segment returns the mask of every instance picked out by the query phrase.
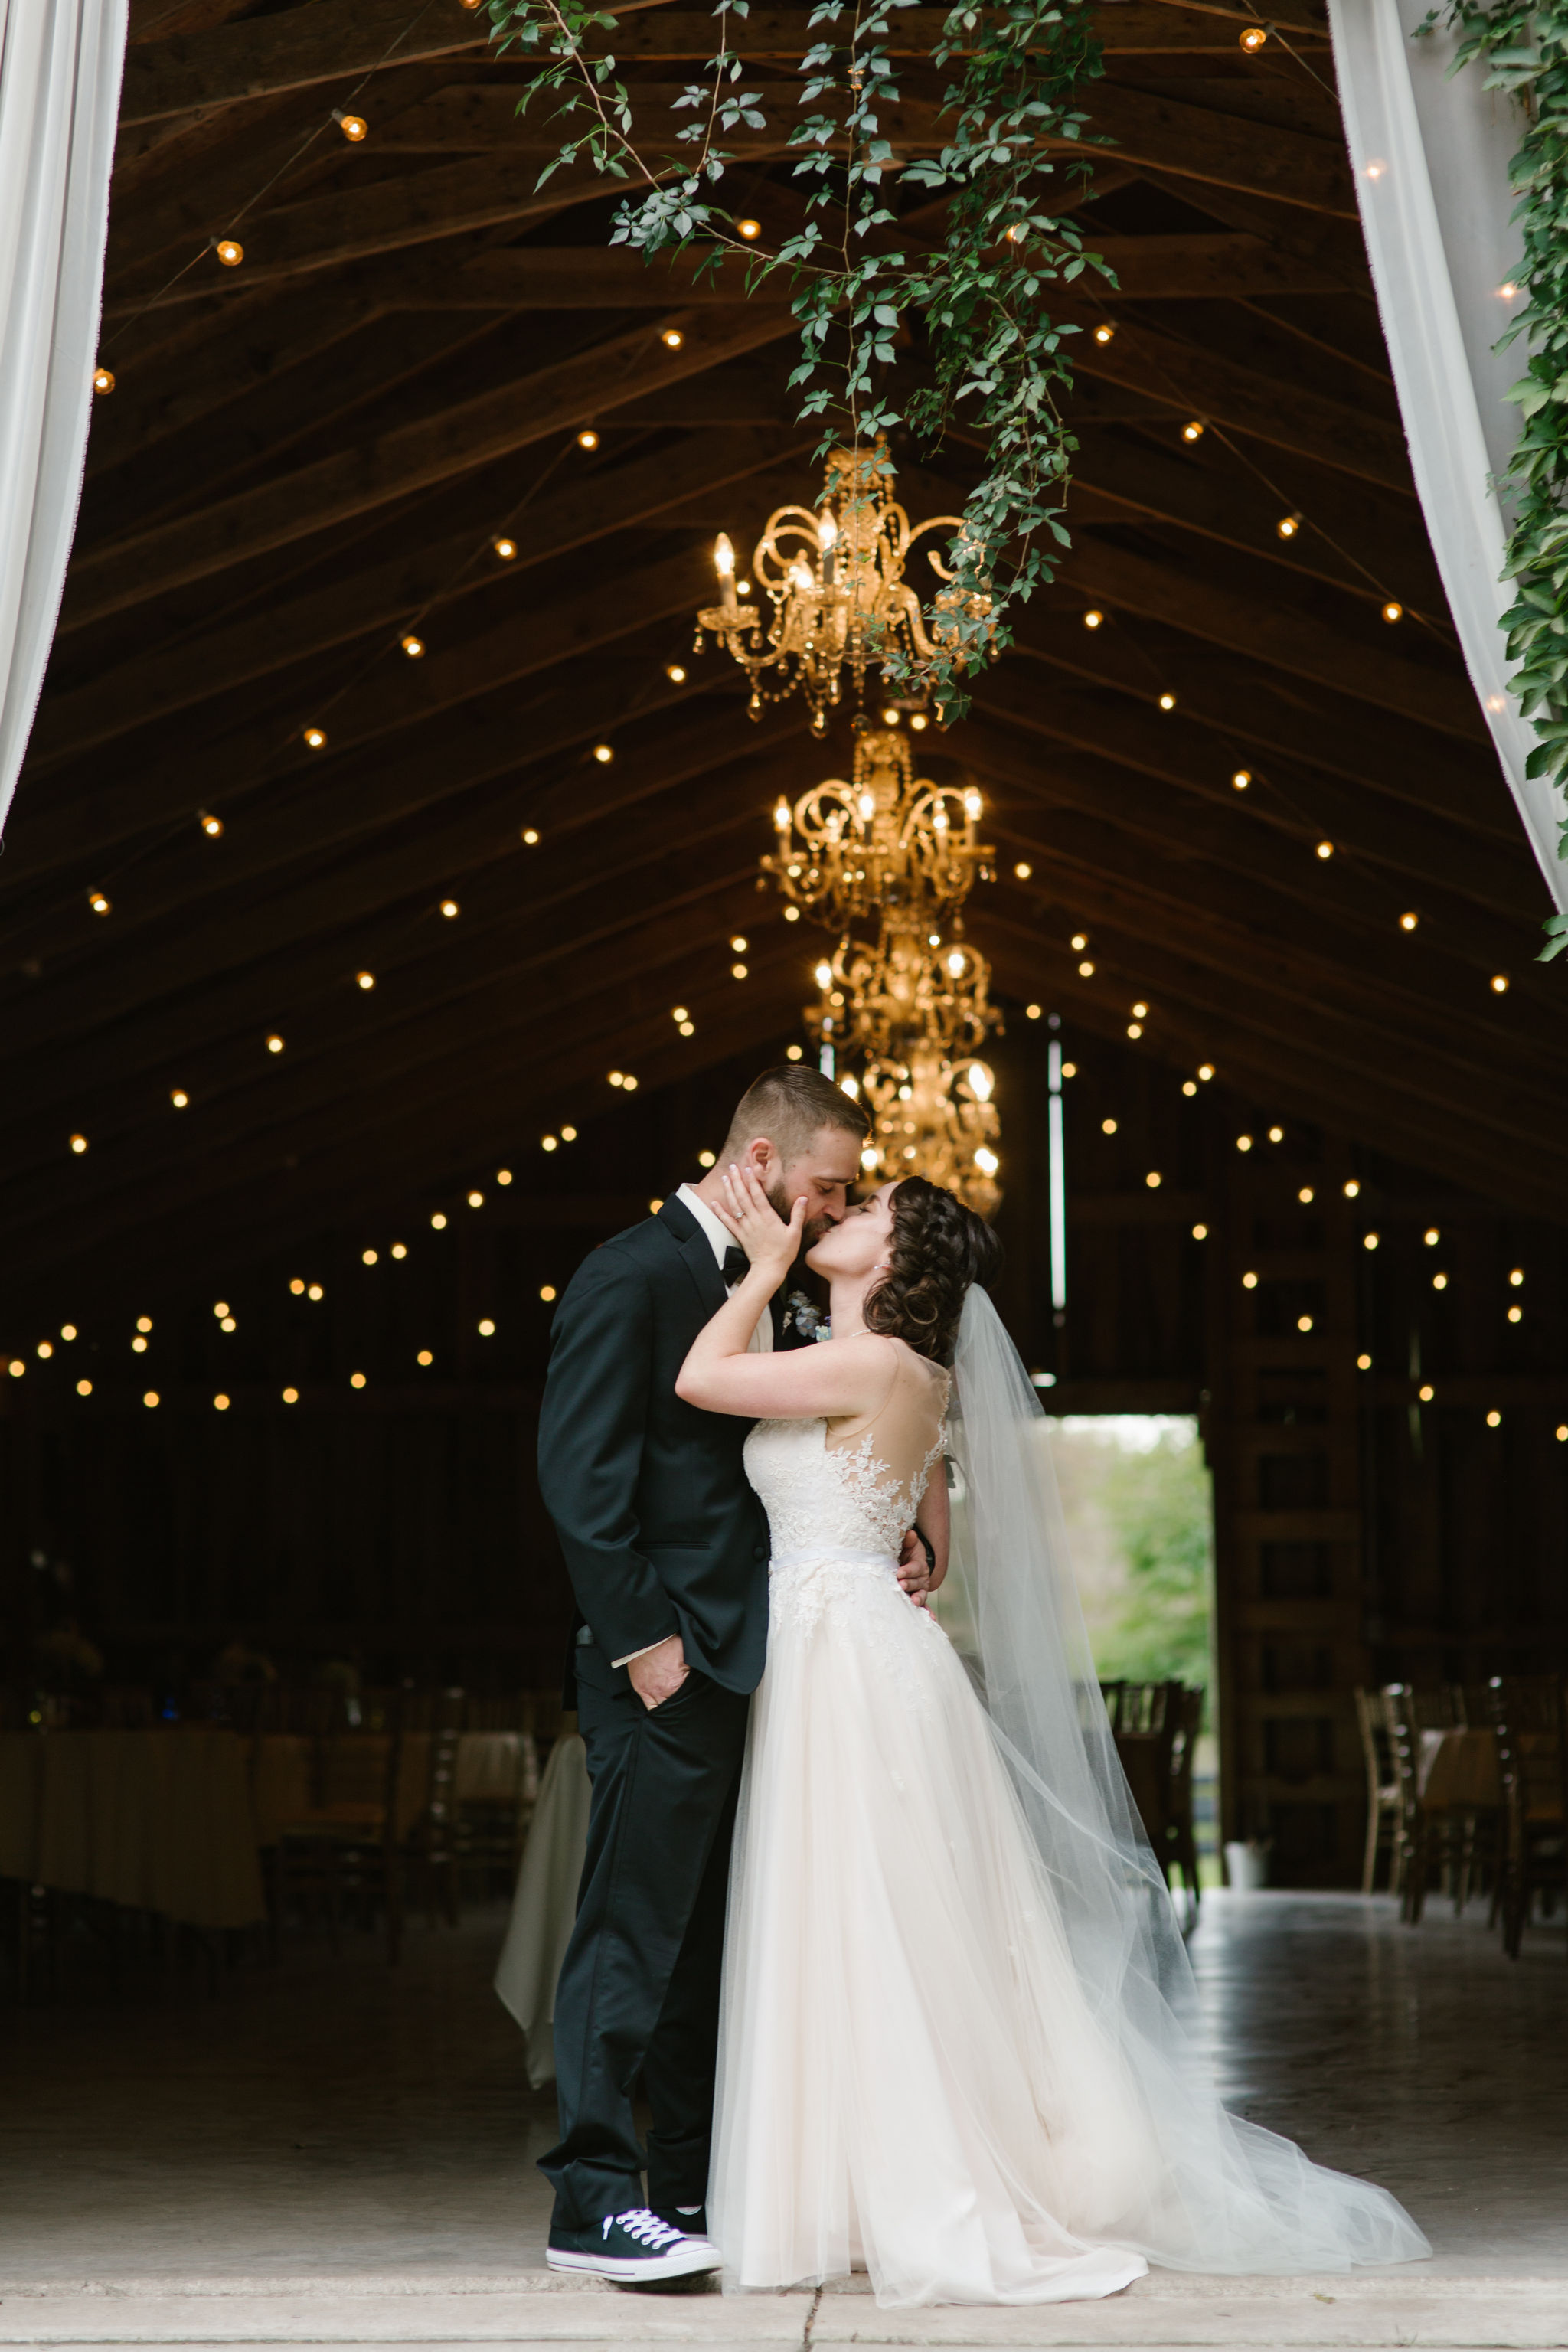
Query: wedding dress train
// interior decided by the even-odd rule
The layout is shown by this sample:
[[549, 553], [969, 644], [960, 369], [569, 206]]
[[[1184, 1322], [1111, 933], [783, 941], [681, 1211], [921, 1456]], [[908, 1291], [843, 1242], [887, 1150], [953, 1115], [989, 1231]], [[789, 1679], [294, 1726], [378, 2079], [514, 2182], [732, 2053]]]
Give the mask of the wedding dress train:
[[1226, 2115], [1188, 2049], [1173, 2060], [1131, 1960], [1149, 1903], [1169, 1901], [1107, 1837], [1076, 1870], [1111, 1882], [1125, 1948], [1112, 1952], [1095, 1886], [1080, 1905], [1027, 1815], [1018, 1790], [1031, 1771], [993, 1720], [946, 1633], [899, 1589], [895, 1559], [940, 1451], [947, 1376], [902, 1349], [892, 1396], [868, 1426], [831, 1431], [823, 1420], [761, 1423], [746, 1443], [747, 1472], [768, 1508], [773, 1538], [768, 1665], [752, 1709], [731, 1883], [710, 2215], [731, 2288], [759, 2289], [824, 2281], [864, 2264], [882, 2305], [938, 2302], [1037, 2304], [1114, 2294], [1156, 2261], [1194, 2269], [1320, 2270], [1422, 2254], [1426, 2242], [1387, 2192], [1310, 2165], [1295, 2147]]

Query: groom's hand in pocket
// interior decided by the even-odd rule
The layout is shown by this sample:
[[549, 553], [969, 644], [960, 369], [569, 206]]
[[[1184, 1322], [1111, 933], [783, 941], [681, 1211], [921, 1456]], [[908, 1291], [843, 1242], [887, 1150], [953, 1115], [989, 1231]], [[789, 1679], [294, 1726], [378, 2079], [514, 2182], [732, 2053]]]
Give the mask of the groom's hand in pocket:
[[671, 1696], [685, 1681], [689, 1671], [685, 1661], [682, 1637], [671, 1636], [630, 1661], [626, 1669], [633, 1687], [647, 1710], [652, 1711]]

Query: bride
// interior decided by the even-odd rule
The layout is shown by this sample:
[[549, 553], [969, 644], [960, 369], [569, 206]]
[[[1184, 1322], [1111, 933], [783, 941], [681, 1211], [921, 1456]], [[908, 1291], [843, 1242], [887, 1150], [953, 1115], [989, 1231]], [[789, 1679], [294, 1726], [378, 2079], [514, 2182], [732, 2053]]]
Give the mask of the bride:
[[[772, 1528], [768, 1664], [752, 1711], [729, 1899], [710, 2225], [733, 2289], [779, 2288], [868, 2269], [879, 2304], [1052, 2302], [1112, 2294], [1155, 2264], [1205, 2273], [1312, 2273], [1413, 2259], [1431, 2249], [1388, 2191], [1311, 2164], [1295, 2146], [1225, 2111], [1201, 2053], [1192, 1978], [1167, 1894], [1115, 1757], [1059, 1536], [1040, 1406], [984, 1290], [1001, 1260], [995, 1236], [952, 1194], [915, 1176], [880, 1188], [825, 1234], [805, 1261], [831, 1283], [831, 1340], [788, 1353], [749, 1354], [748, 1339], [798, 1250], [803, 1203], [784, 1224], [750, 1171], [728, 1171], [725, 1215], [751, 1269], [690, 1348], [677, 1389], [696, 1406], [755, 1420], [744, 1460]], [[967, 1619], [968, 1666], [934, 1616], [900, 1590], [896, 1556], [911, 1523], [926, 1538], [954, 1631]]]

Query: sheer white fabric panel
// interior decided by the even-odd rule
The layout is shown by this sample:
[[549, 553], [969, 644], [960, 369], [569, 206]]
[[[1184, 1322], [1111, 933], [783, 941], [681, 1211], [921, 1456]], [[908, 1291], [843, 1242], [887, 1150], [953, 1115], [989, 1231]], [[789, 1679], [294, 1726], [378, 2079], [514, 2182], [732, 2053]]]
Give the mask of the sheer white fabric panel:
[[127, 0], [0, 0], [0, 826], [5, 821], [23, 760], [50, 647], [80, 495], [98, 336], [109, 192], [126, 34]]
[[1526, 762], [1536, 739], [1510, 691], [1500, 617], [1513, 601], [1512, 586], [1501, 581], [1507, 522], [1489, 478], [1505, 466], [1520, 434], [1520, 413], [1503, 398], [1527, 363], [1522, 345], [1492, 351], [1517, 304], [1499, 295], [1520, 259], [1520, 230], [1508, 225], [1513, 204], [1507, 168], [1522, 138], [1523, 120], [1514, 100], [1485, 90], [1479, 66], [1446, 79], [1457, 42], [1446, 30], [1414, 40], [1428, 0], [1329, 0], [1342, 114], [1377, 298], [1423, 511], [1471, 678], [1521, 819], [1558, 908], [1568, 909], [1568, 866], [1556, 856], [1562, 795], [1544, 780], [1526, 780]]

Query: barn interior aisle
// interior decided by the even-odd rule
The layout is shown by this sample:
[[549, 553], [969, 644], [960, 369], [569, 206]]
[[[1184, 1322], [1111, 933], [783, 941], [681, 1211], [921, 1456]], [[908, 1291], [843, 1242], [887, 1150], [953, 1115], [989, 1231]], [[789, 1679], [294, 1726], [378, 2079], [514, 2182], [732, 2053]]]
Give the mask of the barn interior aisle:
[[[919, 1165], [963, 1186], [1006, 1245], [995, 1301], [1049, 1415], [1173, 1417], [1197, 1431], [1214, 1527], [1177, 1634], [1097, 1662], [1152, 1837], [1182, 1885], [1209, 2032], [1237, 2103], [1405, 2199], [1437, 2246], [1426, 2283], [1152, 2282], [1091, 2314], [881, 2315], [914, 2341], [1568, 2344], [1561, 2016], [1568, 1884], [1568, 966], [1537, 961], [1549, 900], [1468, 678], [1416, 497], [1360, 229], [1323, 0], [1257, 20], [1219, 0], [1102, 0], [1092, 177], [1047, 188], [1108, 266], [1040, 296], [1072, 334], [1070, 546], [953, 726], [918, 681], [784, 693], [735, 614], [769, 609], [769, 520], [828, 498], [782, 282], [746, 274], [804, 221], [789, 140], [810, 11], [754, 7], [735, 35], [767, 120], [734, 130], [738, 257], [654, 259], [609, 243], [618, 194], [522, 97], [534, 72], [470, 0], [132, 0], [84, 494], [48, 673], [0, 856], [0, 2341], [484, 2340], [633, 2335], [846, 2341], [868, 2316], [854, 2294], [649, 2310], [543, 2287], [537, 2154], [551, 2106], [489, 1983], [531, 1814], [557, 1738], [573, 1601], [534, 1463], [553, 1309], [583, 1258], [711, 1167], [742, 1091], [770, 1065], [818, 1066], [873, 1109], [868, 1178]], [[887, 200], [910, 248], [938, 249], [947, 200], [906, 174], [942, 144], [937, 10], [895, 11]], [[660, 121], [713, 50], [712, 17], [659, 0], [607, 11], [627, 89]], [[909, 519], [952, 524], [986, 462], [966, 423], [931, 448], [898, 425], [886, 450]], [[859, 457], [774, 596], [826, 612], [857, 562], [844, 484]], [[905, 821], [941, 886], [927, 926], [886, 843]], [[179, 2277], [237, 2295], [155, 2309], [119, 2287]], [[934, 382], [928, 322], [903, 318], [893, 374]], [[283, 2310], [288, 2281], [332, 2274], [358, 2304]], [[1182, 1844], [1194, 1752], [1213, 1834]], [[1142, 1606], [1179, 1605], [1155, 1547]], [[372, 2290], [417, 2277], [416, 2319]]]

